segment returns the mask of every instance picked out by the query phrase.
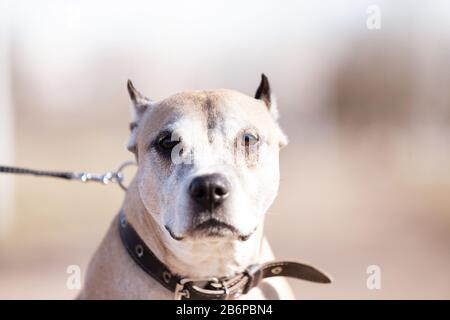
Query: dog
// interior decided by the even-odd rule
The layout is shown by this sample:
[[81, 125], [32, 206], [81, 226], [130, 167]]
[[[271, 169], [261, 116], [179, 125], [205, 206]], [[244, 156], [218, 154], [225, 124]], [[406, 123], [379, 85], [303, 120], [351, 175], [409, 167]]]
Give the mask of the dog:
[[[147, 248], [173, 273], [196, 279], [229, 276], [243, 271], [249, 265], [266, 262], [274, 258], [271, 248], [263, 233], [264, 217], [277, 195], [279, 184], [279, 152], [287, 143], [287, 138], [279, 127], [277, 106], [267, 77], [263, 74], [254, 98], [234, 90], [189, 91], [178, 93], [160, 101], [153, 101], [142, 94], [128, 80], [128, 91], [132, 102], [133, 118], [130, 127], [131, 132], [127, 148], [134, 154], [138, 167], [136, 175], [128, 187], [122, 209], [128, 224], [132, 225]], [[79, 299], [173, 299], [175, 295], [142, 269], [132, 258], [122, 242], [117, 226], [120, 222], [117, 215], [110, 228], [90, 262]], [[248, 299], [294, 299], [292, 292], [285, 278], [268, 278], [239, 298]]]

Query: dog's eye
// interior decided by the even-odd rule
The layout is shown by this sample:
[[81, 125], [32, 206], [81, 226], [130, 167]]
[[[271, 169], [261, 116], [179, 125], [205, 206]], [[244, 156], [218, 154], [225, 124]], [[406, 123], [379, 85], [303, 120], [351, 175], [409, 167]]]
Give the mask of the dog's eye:
[[256, 136], [250, 133], [245, 133], [242, 137], [242, 145], [246, 146], [244, 147], [249, 147], [255, 145], [259, 140], [260, 139]]
[[161, 136], [158, 140], [158, 146], [163, 149], [166, 150], [170, 150], [174, 148], [180, 141], [181, 140], [172, 140], [172, 138], [170, 134], [168, 134]]

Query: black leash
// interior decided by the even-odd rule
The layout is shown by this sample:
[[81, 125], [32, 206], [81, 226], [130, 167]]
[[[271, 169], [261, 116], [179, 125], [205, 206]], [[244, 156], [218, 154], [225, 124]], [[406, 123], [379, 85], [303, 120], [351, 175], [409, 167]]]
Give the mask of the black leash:
[[67, 172], [47, 171], [30, 169], [17, 167], [5, 166], [0, 166], [0, 171], [1, 173], [22, 174], [27, 175], [42, 176], [53, 177], [71, 180], [76, 178], [76, 174], [72, 172]]
[[0, 173], [18, 174], [38, 176], [59, 178], [69, 180], [77, 180], [83, 182], [91, 182], [89, 181], [99, 182], [103, 184], [113, 183], [117, 183], [122, 189], [127, 190], [123, 183], [124, 181], [124, 177], [123, 170], [127, 167], [136, 163], [132, 161], [124, 162], [116, 171], [111, 171], [101, 174], [94, 174], [86, 172], [71, 172], [57, 171], [37, 170], [33, 169], [9, 166], [0, 165]]

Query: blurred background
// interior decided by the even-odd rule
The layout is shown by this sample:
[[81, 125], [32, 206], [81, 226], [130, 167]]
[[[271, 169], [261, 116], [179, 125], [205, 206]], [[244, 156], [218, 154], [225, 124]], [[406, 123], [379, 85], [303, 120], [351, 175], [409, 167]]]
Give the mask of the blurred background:
[[[86, 1], [14, 1], [0, 0], [0, 163], [41, 169], [103, 172], [117, 167], [121, 162], [133, 158], [126, 150], [130, 109], [125, 86], [127, 79], [132, 79], [137, 88], [154, 100], [185, 89], [232, 88], [253, 96], [262, 72], [268, 75], [279, 103], [281, 123], [291, 142], [281, 153], [281, 187], [279, 196], [267, 217], [266, 230], [278, 258], [310, 262], [328, 272], [336, 279], [331, 286], [292, 281], [297, 298], [366, 299], [450, 299], [450, 62], [450, 3], [446, 1], [316, 1]], [[0, 175], [0, 299], [72, 299], [79, 291], [66, 288], [68, 265], [80, 265], [83, 277], [88, 262], [123, 200], [123, 192], [117, 187], [41, 178]], [[370, 264], [381, 268], [381, 290], [369, 290], [366, 285]]]

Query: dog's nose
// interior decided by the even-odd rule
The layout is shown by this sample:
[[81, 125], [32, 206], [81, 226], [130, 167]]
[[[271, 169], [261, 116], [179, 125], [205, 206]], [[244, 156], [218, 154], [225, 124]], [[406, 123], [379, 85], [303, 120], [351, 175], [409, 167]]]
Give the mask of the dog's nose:
[[205, 209], [209, 209], [211, 210], [223, 203], [225, 199], [229, 196], [229, 182], [223, 175], [219, 174], [209, 174], [196, 177], [191, 182], [189, 189], [190, 194], [193, 200]]

